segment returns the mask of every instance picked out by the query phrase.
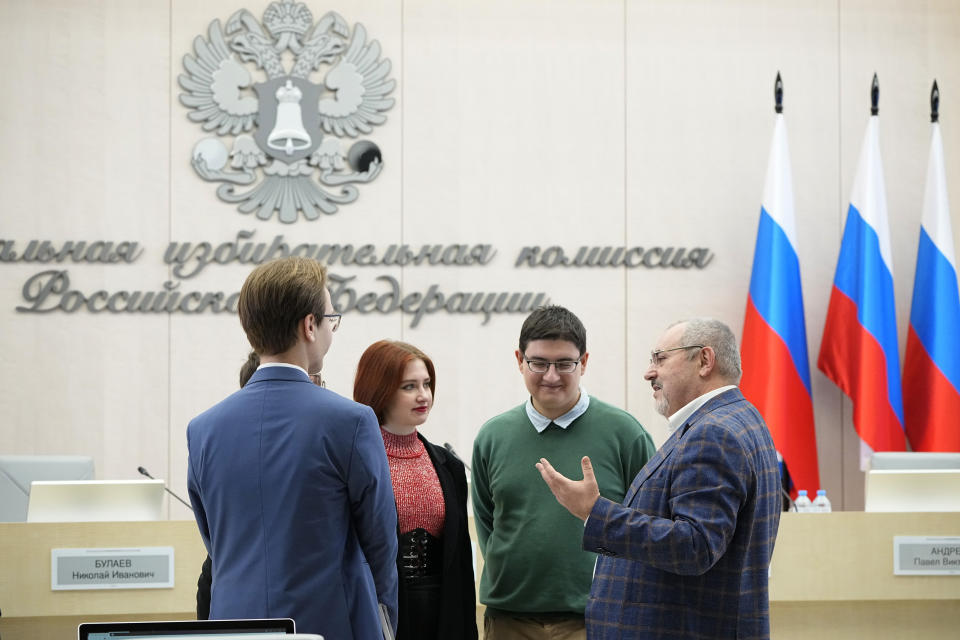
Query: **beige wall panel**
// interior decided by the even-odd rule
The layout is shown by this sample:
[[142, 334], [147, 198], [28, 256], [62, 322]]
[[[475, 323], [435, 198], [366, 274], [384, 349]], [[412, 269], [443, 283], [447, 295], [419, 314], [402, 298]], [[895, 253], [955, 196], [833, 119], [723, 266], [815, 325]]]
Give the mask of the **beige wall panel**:
[[[931, 2], [926, 16], [928, 45], [928, 54], [925, 61], [928, 66], [928, 74], [938, 80], [942, 96], [941, 105], [941, 131], [947, 156], [945, 161], [948, 184], [950, 185], [954, 203], [952, 216], [955, 247], [960, 245], [960, 222], [957, 222], [960, 209], [960, 197], [957, 193], [960, 188], [960, 151], [960, 91], [955, 87], [960, 87], [960, 64], [956, 64], [960, 45], [960, 9], [955, 2], [948, 0], [941, 0], [937, 2]], [[949, 87], [948, 94], [942, 94]]]
[[405, 208], [411, 222], [438, 218], [437, 231], [457, 230], [481, 241], [571, 242], [571, 226], [579, 233], [591, 215], [607, 216], [620, 206], [613, 189], [622, 189], [622, 146], [613, 146], [622, 128], [622, 5], [612, 2], [469, 2], [450, 4], [408, 2], [405, 15]]
[[[491, 243], [498, 253], [487, 266], [461, 267], [449, 273], [428, 266], [406, 269], [405, 282], [414, 292], [442, 282], [446, 291], [546, 293], [552, 302], [570, 307], [586, 324], [590, 357], [583, 382], [589, 392], [617, 405], [623, 405], [623, 272], [613, 269], [514, 266], [523, 246], [561, 246], [572, 257], [580, 245], [622, 246], [624, 229], [622, 4], [617, 2], [502, 2], [444, 4], [415, 2], [405, 4], [404, 241]], [[514, 354], [524, 313], [493, 316], [484, 326], [480, 316], [436, 316], [403, 331], [408, 340], [433, 347], [443, 391], [431, 422], [442, 423], [443, 433], [427, 425], [436, 440], [449, 438], [462, 455], [469, 455], [474, 434], [484, 421], [527, 398]]]
[[0, 162], [4, 167], [5, 205], [24, 214], [5, 216], [5, 232], [47, 238], [127, 237], [131, 232], [152, 231], [165, 208], [167, 135], [165, 121], [169, 108], [165, 101], [168, 41], [166, 4], [158, 1], [128, 2], [80, 2], [4, 3], [0, 8], [0, 19], [7, 83], [13, 92], [0, 108], [5, 136]]
[[[168, 9], [163, 2], [49, 2], [32, 4], [4, 3], [0, 8], [0, 38], [8, 86], [17, 88], [0, 107], [0, 120], [5, 142], [0, 152], [5, 209], [0, 236], [16, 241], [19, 254], [30, 240], [51, 240], [56, 247], [67, 241], [140, 241], [166, 233], [168, 129], [167, 125]], [[98, 477], [137, 477], [136, 463], [158, 469], [167, 465], [168, 398], [166, 392], [167, 318], [151, 314], [118, 315], [81, 310], [71, 315], [16, 313], [15, 307], [26, 304], [20, 289], [34, 275], [53, 268], [67, 270], [71, 288], [89, 295], [96, 291], [150, 290], [163, 281], [163, 270], [148, 266], [152, 257], [147, 249], [133, 264], [45, 263], [3, 264], [0, 345], [5, 365], [0, 369], [0, 405], [9, 418], [0, 441], [4, 453], [61, 453], [94, 455]], [[52, 295], [45, 308], [57, 302]]]

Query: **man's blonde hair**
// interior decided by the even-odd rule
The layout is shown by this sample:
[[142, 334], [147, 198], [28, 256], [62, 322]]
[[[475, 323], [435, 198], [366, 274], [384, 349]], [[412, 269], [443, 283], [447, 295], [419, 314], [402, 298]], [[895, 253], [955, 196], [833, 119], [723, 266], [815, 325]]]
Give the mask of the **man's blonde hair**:
[[295, 345], [298, 339], [297, 325], [306, 315], [313, 314], [318, 324], [326, 311], [324, 307], [324, 291], [327, 285], [327, 267], [313, 259], [298, 257], [286, 257], [262, 264], [251, 272], [244, 283], [239, 296], [238, 312], [242, 326], [253, 349], [260, 355], [273, 355], [287, 351]]

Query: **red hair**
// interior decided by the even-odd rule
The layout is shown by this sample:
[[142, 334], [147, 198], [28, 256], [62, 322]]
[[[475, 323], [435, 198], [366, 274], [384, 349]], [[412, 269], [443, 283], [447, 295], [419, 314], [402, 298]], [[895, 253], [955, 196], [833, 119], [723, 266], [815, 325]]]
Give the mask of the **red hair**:
[[380, 424], [384, 423], [385, 413], [402, 382], [404, 371], [408, 363], [418, 359], [423, 361], [429, 374], [431, 394], [435, 396], [435, 370], [431, 359], [419, 349], [405, 342], [382, 340], [369, 346], [362, 355], [358, 364], [354, 386], [353, 397], [356, 402], [370, 406], [374, 411]]

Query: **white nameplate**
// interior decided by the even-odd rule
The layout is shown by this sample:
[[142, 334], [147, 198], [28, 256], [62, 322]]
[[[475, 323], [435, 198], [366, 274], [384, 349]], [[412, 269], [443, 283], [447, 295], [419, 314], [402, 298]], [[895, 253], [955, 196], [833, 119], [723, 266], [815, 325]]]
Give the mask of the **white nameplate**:
[[56, 548], [51, 550], [51, 590], [125, 589], [174, 588], [174, 547], [143, 547], [139, 548]]
[[931, 536], [894, 536], [894, 575], [960, 575], [960, 536], [939, 537]]

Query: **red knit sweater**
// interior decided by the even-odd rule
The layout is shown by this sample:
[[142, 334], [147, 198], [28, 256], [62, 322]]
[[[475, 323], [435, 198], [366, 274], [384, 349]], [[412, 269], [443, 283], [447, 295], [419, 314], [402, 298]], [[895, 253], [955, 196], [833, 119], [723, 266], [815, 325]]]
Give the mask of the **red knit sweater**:
[[416, 432], [408, 435], [397, 435], [381, 429], [386, 450], [397, 507], [399, 528], [401, 533], [406, 533], [417, 528], [423, 528], [437, 538], [442, 536], [445, 514], [444, 500], [438, 477], [424, 445], [418, 438]]

